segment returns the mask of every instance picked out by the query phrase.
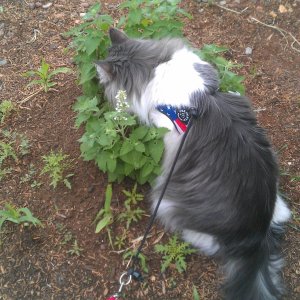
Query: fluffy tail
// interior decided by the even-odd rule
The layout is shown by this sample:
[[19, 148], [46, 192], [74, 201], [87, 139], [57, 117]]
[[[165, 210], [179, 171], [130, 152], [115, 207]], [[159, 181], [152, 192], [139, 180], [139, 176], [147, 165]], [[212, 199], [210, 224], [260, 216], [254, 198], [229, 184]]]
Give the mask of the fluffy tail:
[[228, 300], [276, 300], [280, 298], [284, 291], [284, 290], [281, 280], [280, 271], [283, 265], [283, 261], [280, 255], [279, 240], [283, 232], [282, 227], [278, 225], [272, 224], [266, 238], [256, 247], [250, 251], [246, 251], [241, 255], [234, 254], [229, 254], [230, 257], [225, 265], [225, 269], [226, 281], [224, 287], [224, 298]]

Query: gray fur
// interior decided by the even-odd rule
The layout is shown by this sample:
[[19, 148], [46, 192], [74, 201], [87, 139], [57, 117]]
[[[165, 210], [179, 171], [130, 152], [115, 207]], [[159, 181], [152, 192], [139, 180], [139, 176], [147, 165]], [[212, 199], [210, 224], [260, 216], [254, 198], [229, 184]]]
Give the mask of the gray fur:
[[105, 92], [108, 99], [113, 102], [118, 91], [122, 89], [127, 91], [128, 99], [139, 98], [142, 91], [152, 78], [154, 69], [160, 64], [170, 60], [174, 52], [184, 47], [184, 43], [179, 39], [169, 39], [167, 38], [160, 41], [156, 41], [137, 39], [137, 40], [129, 39], [119, 44], [113, 44], [109, 51], [109, 56], [103, 61], [97, 63], [95, 64], [101, 67], [101, 63], [105, 63], [111, 66], [110, 74], [109, 74], [112, 80], [105, 84]]
[[[263, 129], [258, 125], [254, 114], [247, 98], [229, 93], [221, 93], [217, 91], [219, 83], [217, 73], [210, 65], [195, 64], [194, 68], [204, 80], [207, 91], [194, 93], [191, 97], [191, 104], [199, 111], [199, 117], [195, 120], [187, 138], [162, 202], [163, 211], [159, 211], [158, 216], [163, 224], [171, 230], [181, 232], [196, 232], [204, 239], [211, 236], [217, 250], [216, 255], [223, 260], [226, 279], [223, 291], [225, 299], [236, 300], [278, 300], [283, 290], [280, 277], [281, 261], [279, 247], [277, 240], [281, 229], [281, 224], [270, 226], [277, 194], [278, 169], [275, 157]], [[160, 41], [128, 39], [112, 47], [105, 62], [111, 66], [111, 81], [105, 84], [106, 94], [112, 102], [118, 90], [126, 89], [129, 99], [134, 96], [138, 98], [152, 77], [155, 67], [171, 58], [175, 51], [185, 46], [180, 40], [166, 39]], [[151, 195], [153, 207], [159, 197], [175, 156], [177, 145], [166, 149], [162, 174], [158, 178]], [[165, 141], [166, 145], [172, 144], [172, 134]]]

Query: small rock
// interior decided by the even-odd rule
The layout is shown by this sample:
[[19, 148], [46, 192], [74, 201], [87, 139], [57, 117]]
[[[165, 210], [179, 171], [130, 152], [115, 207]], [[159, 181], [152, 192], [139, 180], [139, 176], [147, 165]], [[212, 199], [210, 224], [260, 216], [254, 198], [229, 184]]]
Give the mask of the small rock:
[[91, 5], [89, 3], [85, 2], [81, 3], [80, 6], [84, 8], [87, 8]]
[[34, 9], [36, 8], [35, 3], [28, 3], [28, 7], [33, 10]]
[[251, 55], [253, 50], [251, 47], [246, 47], [245, 52], [246, 55]]
[[42, 6], [42, 3], [40, 2], [35, 2], [35, 7], [38, 8]]
[[87, 13], [80, 13], [80, 17], [84, 17], [86, 14]]
[[224, 6], [225, 4], [226, 6], [226, 1], [220, 1], [219, 4]]
[[90, 186], [88, 189], [88, 193], [93, 193], [95, 189], [95, 186]]
[[50, 49], [54, 50], [58, 48], [58, 45], [56, 44], [50, 44], [49, 48], [50, 46]]
[[51, 8], [50, 7], [54, 4], [52, 2], [49, 2], [44, 5], [41, 6], [45, 9]]
[[0, 66], [3, 66], [7, 64], [7, 60], [5, 59], [1, 59], [0, 57]]

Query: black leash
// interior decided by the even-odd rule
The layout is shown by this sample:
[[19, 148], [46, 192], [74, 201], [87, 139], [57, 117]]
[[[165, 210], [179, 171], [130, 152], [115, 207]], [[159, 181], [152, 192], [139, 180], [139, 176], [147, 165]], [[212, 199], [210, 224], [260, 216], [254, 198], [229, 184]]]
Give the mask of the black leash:
[[158, 210], [166, 190], [174, 170], [187, 136], [192, 125], [193, 119], [197, 119], [198, 115], [196, 108], [184, 108], [189, 115], [189, 120], [186, 129], [183, 134], [179, 147], [177, 151], [172, 165], [156, 205], [148, 224], [142, 240], [135, 254], [132, 258], [132, 266], [127, 271], [122, 274], [119, 281], [120, 285], [119, 291], [109, 299], [119, 299], [121, 291], [124, 285], [130, 284], [132, 278], [138, 281], [142, 282], [143, 278], [141, 272], [135, 268], [139, 260], [139, 256], [142, 252], [142, 249], [144, 245], [155, 220]]

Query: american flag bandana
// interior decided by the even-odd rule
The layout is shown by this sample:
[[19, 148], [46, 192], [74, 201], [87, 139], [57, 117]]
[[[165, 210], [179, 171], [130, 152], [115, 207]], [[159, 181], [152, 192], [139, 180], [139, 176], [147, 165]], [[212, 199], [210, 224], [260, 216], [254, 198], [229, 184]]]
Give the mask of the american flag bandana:
[[190, 120], [191, 116], [189, 112], [189, 108], [185, 107], [177, 107], [169, 105], [159, 105], [155, 107], [157, 110], [165, 115], [171, 120], [175, 127], [178, 133], [182, 134], [183, 133], [187, 130], [187, 127]]

